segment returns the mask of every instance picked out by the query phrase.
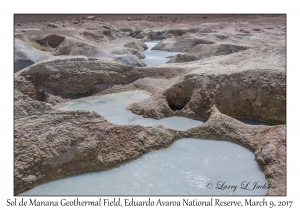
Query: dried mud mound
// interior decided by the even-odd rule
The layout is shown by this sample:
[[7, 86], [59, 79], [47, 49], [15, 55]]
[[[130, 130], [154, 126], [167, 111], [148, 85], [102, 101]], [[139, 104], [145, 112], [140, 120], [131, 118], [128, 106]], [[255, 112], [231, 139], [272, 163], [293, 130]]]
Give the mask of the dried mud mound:
[[24, 89], [21, 87], [25, 83], [30, 83], [36, 89], [63, 96], [74, 96], [87, 93], [93, 90], [94, 86], [102, 82], [109, 82], [121, 84], [127, 82], [135, 80], [137, 76], [130, 76], [130, 73], [133, 67], [116, 63], [112, 61], [106, 61], [82, 57], [56, 57], [51, 60], [44, 62], [38, 63], [24, 70], [19, 72], [15, 79], [15, 87], [21, 91], [28, 91], [28, 88]]
[[126, 55], [124, 56], [120, 56], [114, 59], [116, 60], [116, 61], [125, 65], [135, 66], [138, 67], [143, 67], [147, 65], [140, 60], [135, 57], [137, 56], [130, 55]]
[[187, 69], [191, 68], [195, 69], [162, 93], [154, 95], [146, 100], [133, 104], [130, 108], [133, 112], [141, 114], [145, 117], [158, 118], [175, 115], [204, 120], [208, 119], [207, 111], [214, 105], [223, 113], [233, 117], [241, 117], [250, 118], [277, 124], [286, 122], [286, 92], [285, 51], [285, 47], [268, 47], [259, 49], [249, 49], [249, 51], [240, 52], [234, 57], [229, 54], [222, 56], [217, 56], [199, 60], [194, 62], [182, 64], [176, 64], [176, 67], [183, 66]]
[[66, 55], [83, 55], [88, 57], [101, 58], [106, 57], [110, 57], [112, 56], [108, 54], [98, 47], [85, 42], [81, 41], [65, 36], [57, 34], [53, 34], [45, 36], [44, 36], [36, 34], [27, 38], [29, 44], [39, 50], [51, 52], [53, 56]]
[[17, 73], [14, 80], [15, 85], [15, 89], [29, 96], [34, 99], [42, 101], [48, 101], [49, 95], [55, 95], [67, 98], [74, 98], [91, 93], [95, 94], [98, 91], [103, 91], [103, 89], [98, 89], [98, 85], [109, 83], [117, 85], [123, 85], [131, 83], [138, 79], [147, 77], [160, 78], [172, 78], [187, 71], [182, 68], [173, 68], [173, 71], [169, 71], [164, 68], [140, 68], [122, 64], [122, 62], [126, 62], [129, 60], [125, 57], [121, 57], [127, 59], [119, 62], [118, 64], [115, 60], [100, 60], [81, 56], [69, 57], [57, 56], [43, 62], [37, 63]]
[[22, 107], [34, 105], [36, 108], [25, 108], [15, 121], [14, 136], [14, 167], [14, 186], [15, 194], [35, 186], [41, 183], [68, 175], [91, 170], [103, 170], [115, 167], [121, 164], [137, 158], [150, 151], [156, 149], [170, 146], [172, 142], [180, 137], [180, 132], [167, 129], [161, 126], [150, 127], [134, 126], [121, 126], [108, 123], [105, 119], [97, 114], [82, 111], [64, 112], [52, 110], [44, 104], [25, 96], [20, 93], [16, 93], [15, 98], [17, 103], [15, 107], [15, 112], [20, 114]]
[[45, 113], [53, 111], [53, 110], [49, 104], [41, 102], [36, 100], [32, 100], [29, 96], [23, 94], [16, 90], [14, 92], [14, 116], [15, 120], [33, 115], [38, 115], [42, 113]]
[[[223, 113], [233, 117], [241, 117], [252, 118], [275, 123], [285, 123], [286, 119], [285, 116], [286, 110], [285, 105], [286, 101], [285, 92], [285, 79], [286, 81], [285, 72], [274, 72], [271, 70], [265, 69], [261, 69], [257, 71], [253, 70], [227, 75], [213, 76], [215, 75], [205, 76], [191, 75], [184, 80], [184, 81], [169, 89], [164, 94], [169, 104], [177, 106], [180, 101], [186, 101], [181, 98], [191, 95], [191, 86], [194, 90], [188, 105], [185, 108], [187, 112], [193, 113], [193, 117], [197, 116], [207, 118], [207, 109], [214, 105]], [[273, 79], [271, 84], [269, 78]], [[179, 107], [184, 107], [181, 104]]]
[[[33, 35], [35, 44], [40, 46], [39, 48], [46, 50], [51, 52], [53, 56], [60, 56], [64, 55], [73, 56], [78, 56], [76, 55], [85, 56], [90, 58], [103, 59], [114, 60], [118, 63], [134, 66], [141, 67], [147, 66], [138, 58], [145, 58], [145, 56], [142, 52], [148, 47], [144, 43], [140, 41], [136, 41], [128, 42], [123, 49], [113, 49], [111, 53], [119, 56], [112, 55], [98, 47], [91, 44], [68, 37], [53, 34], [45, 37], [41, 38], [37, 35]], [[92, 41], [101, 41], [100, 39], [101, 37], [105, 39], [104, 41], [108, 41], [112, 39], [108, 38], [111, 34], [104, 31], [111, 31], [109, 30], [101, 30], [103, 31], [95, 30], [83, 30], [78, 33], [82, 35], [86, 38], [88, 42]], [[32, 64], [35, 62], [30, 62], [30, 66]], [[27, 66], [24, 64], [26, 68], [29, 64]]]
[[140, 59], [146, 58], [145, 57], [145, 55], [141, 52], [135, 49], [130, 48], [127, 48], [123, 49], [114, 49], [113, 51], [109, 52], [114, 55], [134, 55], [138, 57]]
[[107, 40], [102, 31], [100, 30], [83, 30], [85, 31], [80, 31], [79, 34], [85, 38], [89, 40], [91, 40], [97, 42], [103, 41], [107, 41]]
[[79, 31], [79, 35], [86, 39], [86, 40], [98, 43], [101, 42], [105, 42], [113, 40], [124, 37], [124, 34], [119, 32], [119, 31], [108, 28], [110, 27], [104, 28], [106, 26], [94, 26]]
[[124, 45], [125, 47], [130, 48], [137, 50], [141, 52], [143, 52], [143, 51], [148, 49], [147, 45], [143, 42], [141, 41], [133, 41], [135, 42], [130, 42]]
[[143, 114], [143, 117], [160, 118], [177, 115], [192, 118], [204, 120], [208, 119], [208, 115], [207, 111], [214, 105], [223, 113], [232, 117], [249, 118], [256, 119], [273, 123], [286, 123], [286, 88], [285, 83], [286, 77], [284, 71], [274, 71], [266, 69], [260, 69], [258, 70], [252, 70], [226, 75], [187, 75], [184, 79], [165, 91], [162, 95], [155, 95], [150, 98], [132, 105], [129, 109], [138, 114]]
[[191, 29], [170, 29], [166, 31], [163, 35], [163, 36], [167, 36], [166, 37], [170, 35], [175, 36], [182, 36], [186, 34], [197, 33], [213, 33], [213, 30], [209, 28], [193, 28]]
[[188, 52], [189, 55], [193, 55], [199, 58], [204, 58], [214, 56], [225, 55], [249, 49], [249, 47], [230, 44], [216, 44], [212, 45], [198, 45], [193, 48], [190, 50]]
[[215, 43], [211, 41], [198, 38], [181, 38], [177, 39], [171, 38], [173, 39], [165, 39], [163, 40], [158, 44], [154, 47], [153, 46], [152, 50], [161, 50], [177, 52], [187, 52], [193, 48], [198, 45], [205, 44], [211, 44]]
[[185, 54], [181, 55], [183, 54], [178, 54], [176, 55], [167, 62], [168, 63], [181, 63], [195, 61], [199, 59], [199, 58], [193, 55]]
[[216, 41], [223, 41], [228, 39], [229, 37], [229, 36], [221, 34], [209, 34], [203, 37], [203, 38], [207, 40]]
[[79, 41], [77, 41], [72, 39], [68, 39], [62, 43], [57, 47], [53, 53], [55, 56], [62, 55], [73, 55], [71, 56], [79, 55], [83, 55], [88, 57], [97, 58], [107, 58], [112, 57], [107, 53], [103, 51], [103, 50], [98, 47]]

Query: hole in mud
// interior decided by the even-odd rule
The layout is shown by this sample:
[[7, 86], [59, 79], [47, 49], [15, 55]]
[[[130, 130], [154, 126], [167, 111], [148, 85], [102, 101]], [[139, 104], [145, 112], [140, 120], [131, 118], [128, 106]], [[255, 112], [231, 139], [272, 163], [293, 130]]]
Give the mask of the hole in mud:
[[172, 96], [166, 97], [166, 99], [171, 110], [175, 111], [179, 111], [183, 109], [185, 106], [190, 100], [191, 96], [185, 95], [176, 95], [174, 98], [174, 95], [170, 95]]
[[182, 110], [190, 100], [193, 92], [191, 87], [189, 87], [183, 84], [179, 85], [177, 85], [171, 88], [164, 93], [165, 98], [168, 103], [169, 107], [174, 111]]
[[175, 112], [175, 111], [179, 111], [183, 109], [183, 107], [179, 107], [175, 105], [171, 104], [169, 104], [170, 109]]
[[36, 40], [37, 43], [45, 47], [50, 46], [48, 47], [54, 48], [58, 47], [65, 39], [65, 37], [58, 35], [55, 34], [47, 36], [46, 37], [42, 39]]
[[76, 94], [76, 98], [82, 98], [91, 96], [92, 95], [88, 92], [83, 93], [85, 94]]
[[36, 100], [43, 102], [45, 102], [47, 100], [47, 96], [45, 92], [41, 90], [37, 90], [36, 93], [36, 98], [35, 96]]

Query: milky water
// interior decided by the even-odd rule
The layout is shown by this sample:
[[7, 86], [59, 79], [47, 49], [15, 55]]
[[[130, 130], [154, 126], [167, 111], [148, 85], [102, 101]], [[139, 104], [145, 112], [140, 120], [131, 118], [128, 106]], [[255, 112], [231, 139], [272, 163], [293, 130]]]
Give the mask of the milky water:
[[171, 59], [172, 58], [166, 58], [170, 56], [174, 56], [177, 54], [185, 54], [182, 52], [173, 52], [158, 50], [151, 50], [154, 46], [160, 42], [160, 40], [156, 41], [146, 42], [145, 43], [148, 47], [148, 49], [147, 50], [143, 52], [146, 57], [144, 59], [140, 59], [148, 66], [151, 66], [165, 63]]
[[128, 105], [150, 97], [148, 94], [140, 92], [125, 92], [119, 93], [106, 95], [102, 96], [93, 96], [75, 100], [69, 103], [59, 105], [57, 108], [63, 110], [67, 111], [76, 110], [81, 110], [94, 111], [106, 118], [109, 122], [121, 125], [133, 124], [140, 125], [146, 125], [157, 124], [162, 125], [168, 128], [179, 130], [186, 130], [193, 127], [203, 124], [203, 121], [195, 120], [183, 117], [171, 117], [165, 118], [158, 120], [150, 118], [144, 118], [142, 116], [135, 114], [130, 111], [125, 109]]
[[110, 170], [103, 171], [87, 172], [70, 176], [60, 179], [51, 181], [24, 192], [18, 195], [264, 195], [267, 189], [256, 189], [265, 184], [265, 179], [264, 175], [260, 170], [254, 158], [254, 155], [249, 150], [231, 142], [216, 140], [206, 140], [189, 138], [185, 138], [174, 142], [169, 148], [154, 151], [145, 155], [138, 159]]

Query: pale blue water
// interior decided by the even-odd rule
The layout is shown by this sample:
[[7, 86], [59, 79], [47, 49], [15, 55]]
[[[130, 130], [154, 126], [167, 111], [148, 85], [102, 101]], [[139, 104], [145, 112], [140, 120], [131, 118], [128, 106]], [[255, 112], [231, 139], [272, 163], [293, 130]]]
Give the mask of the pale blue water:
[[18, 195], [265, 195], [266, 189], [245, 190], [240, 188], [244, 181], [249, 182], [248, 188], [252, 189], [253, 183], [257, 182], [261, 185], [265, 184], [265, 179], [264, 175], [260, 170], [254, 158], [254, 155], [247, 149], [231, 142], [215, 140], [206, 140], [189, 138], [185, 138], [174, 142], [169, 148], [154, 151], [145, 155], [138, 159], [110, 170], [102, 171], [87, 172], [70, 176], [42, 184]]
[[160, 40], [158, 41], [145, 42], [145, 43], [148, 47], [148, 49], [147, 50], [143, 52], [146, 57], [144, 59], [140, 59], [148, 66], [152, 66], [160, 64], [163, 64], [170, 60], [172, 58], [166, 58], [169, 56], [174, 56], [177, 54], [184, 54], [181, 52], [173, 52], [158, 50], [151, 50], [154, 46], [160, 42]]

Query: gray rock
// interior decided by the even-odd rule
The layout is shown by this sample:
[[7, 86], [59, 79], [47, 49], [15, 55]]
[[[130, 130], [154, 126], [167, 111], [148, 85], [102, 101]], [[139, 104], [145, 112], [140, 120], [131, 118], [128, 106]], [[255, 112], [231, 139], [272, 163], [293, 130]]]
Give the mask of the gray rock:
[[129, 54], [137, 56], [140, 60], [141, 59], [145, 58], [145, 55], [141, 52], [138, 51], [138, 50], [131, 48], [128, 48], [124, 49], [117, 49], [112, 51], [111, 54], [120, 55], [127, 55]]
[[73, 21], [73, 24], [79, 24], [79, 22], [77, 21]]
[[123, 64], [133, 66], [139, 67], [143, 67], [146, 66], [144, 63], [135, 56], [131, 55], [124, 55], [126, 56], [121, 56], [116, 58], [115, 60], [120, 63]]
[[147, 49], [147, 45], [143, 42], [139, 40], [138, 40], [134, 42], [130, 42], [124, 45], [125, 47], [135, 49], [141, 52], [142, 52]]
[[84, 30], [79, 32], [80, 35], [83, 36], [89, 40], [91, 40], [97, 42], [104, 40], [105, 40], [105, 37], [102, 31], [103, 30], [98, 30], [94, 29], [96, 30]]
[[261, 154], [263, 158], [266, 163], [270, 161], [271, 159], [271, 149], [269, 144], [268, 144], [262, 149]]
[[85, 55], [83, 56], [94, 58], [111, 57], [110, 55], [106, 53], [101, 49], [97, 47], [90, 45], [84, 42], [71, 40], [67, 39], [59, 45], [53, 53], [55, 56], [62, 55]]
[[248, 34], [249, 32], [250, 34], [250, 32], [244, 29], [236, 28], [237, 31]]
[[193, 55], [185, 54], [181, 55], [183, 54], [179, 54], [175, 55], [174, 57], [171, 57], [173, 58], [166, 63], [178, 63], [189, 62], [198, 60], [199, 58]]
[[131, 21], [131, 18], [129, 17], [126, 19], [129, 21]]
[[156, 36], [162, 36], [163, 34], [163, 32], [159, 31], [158, 31], [153, 34]]
[[102, 32], [108, 40], [112, 40], [116, 39], [113, 35], [111, 31], [112, 30], [103, 30]]
[[54, 23], [50, 23], [47, 25], [54, 28], [58, 28], [58, 25]]
[[17, 26], [21, 26], [21, 23], [17, 23]]
[[143, 39], [144, 37], [140, 32], [139, 34], [134, 37], [134, 38], [139, 39]]

